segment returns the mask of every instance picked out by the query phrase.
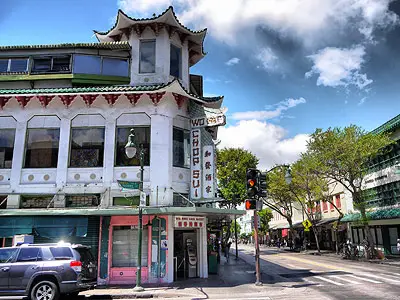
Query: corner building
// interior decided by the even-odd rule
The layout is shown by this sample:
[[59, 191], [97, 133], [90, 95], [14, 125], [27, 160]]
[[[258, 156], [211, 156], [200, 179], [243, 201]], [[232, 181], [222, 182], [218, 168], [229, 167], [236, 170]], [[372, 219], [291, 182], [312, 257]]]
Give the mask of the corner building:
[[[225, 125], [225, 117], [221, 108], [223, 97], [203, 97], [202, 76], [190, 74], [190, 68], [204, 58], [203, 46], [206, 30], [195, 32], [180, 24], [171, 6], [161, 15], [147, 19], [134, 19], [119, 11], [116, 23], [108, 32], [94, 32], [99, 43], [11, 46], [0, 46], [0, 246], [10, 246], [18, 235], [32, 235], [35, 243], [66, 241], [90, 245], [98, 261], [98, 284], [134, 284], [137, 275], [139, 190], [135, 189], [122, 189], [117, 181], [138, 182], [140, 177], [140, 163], [137, 157], [130, 159], [125, 154], [125, 148], [131, 128], [135, 131], [136, 143], [144, 148], [144, 176], [143, 185], [147, 198], [147, 205], [143, 210], [142, 283], [171, 282], [180, 278], [197, 277], [208, 278], [208, 229], [231, 219], [243, 211], [217, 209], [213, 203], [216, 199], [215, 144], [218, 126]], [[188, 276], [187, 241], [192, 243], [196, 252], [195, 270]]]

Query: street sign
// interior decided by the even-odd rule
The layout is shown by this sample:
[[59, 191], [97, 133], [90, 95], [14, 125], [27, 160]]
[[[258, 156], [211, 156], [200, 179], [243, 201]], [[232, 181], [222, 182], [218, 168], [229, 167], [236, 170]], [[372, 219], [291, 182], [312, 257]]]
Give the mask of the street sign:
[[140, 182], [127, 181], [117, 180], [119, 185], [123, 188], [126, 189], [139, 189], [140, 183]]
[[305, 231], [309, 231], [309, 229], [312, 225], [312, 222], [311, 224], [310, 220], [307, 219], [303, 221], [302, 224], [304, 228]]
[[140, 206], [146, 206], [146, 193], [144, 192], [140, 192]]

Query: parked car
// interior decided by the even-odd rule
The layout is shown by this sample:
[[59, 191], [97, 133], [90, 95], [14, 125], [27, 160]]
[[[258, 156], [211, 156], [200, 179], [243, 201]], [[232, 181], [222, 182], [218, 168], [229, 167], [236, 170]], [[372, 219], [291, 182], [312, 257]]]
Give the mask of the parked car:
[[0, 296], [27, 296], [34, 300], [56, 300], [62, 295], [69, 295], [68, 299], [78, 295], [82, 291], [90, 289], [95, 287], [97, 278], [97, 269], [95, 261], [89, 247], [79, 244], [60, 243], [56, 244], [26, 244], [15, 247], [0, 248]]

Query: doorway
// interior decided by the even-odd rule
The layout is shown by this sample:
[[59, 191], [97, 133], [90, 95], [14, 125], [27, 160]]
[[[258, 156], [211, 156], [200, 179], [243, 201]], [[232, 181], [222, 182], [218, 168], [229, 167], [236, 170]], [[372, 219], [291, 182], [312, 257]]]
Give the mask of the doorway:
[[[174, 230], [174, 280], [183, 280], [192, 278], [197, 277], [199, 264], [198, 259], [198, 253], [197, 230]], [[197, 260], [195, 265], [192, 258], [191, 264], [189, 255], [196, 255]], [[194, 249], [195, 253], [189, 253], [191, 249]]]

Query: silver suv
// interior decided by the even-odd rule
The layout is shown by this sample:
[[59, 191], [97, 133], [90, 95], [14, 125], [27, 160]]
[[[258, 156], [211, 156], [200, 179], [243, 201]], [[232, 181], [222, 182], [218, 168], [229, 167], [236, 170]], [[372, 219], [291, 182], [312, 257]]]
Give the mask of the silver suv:
[[81, 291], [87, 290], [96, 287], [97, 270], [95, 261], [90, 251], [89, 247], [79, 244], [59, 243], [57, 244], [35, 244], [23, 245], [16, 247], [0, 248], [0, 296], [27, 296], [34, 300], [56, 300], [62, 295], [69, 295], [68, 299], [77, 295]]

